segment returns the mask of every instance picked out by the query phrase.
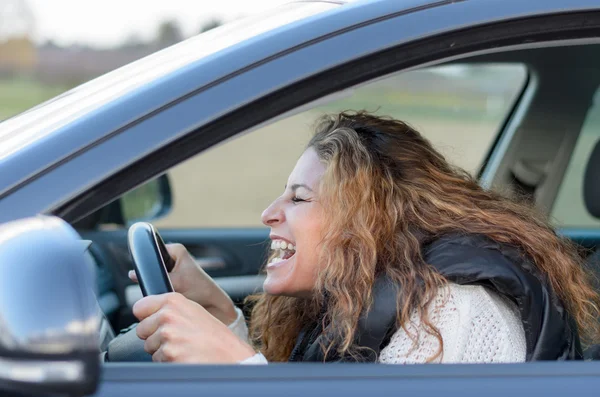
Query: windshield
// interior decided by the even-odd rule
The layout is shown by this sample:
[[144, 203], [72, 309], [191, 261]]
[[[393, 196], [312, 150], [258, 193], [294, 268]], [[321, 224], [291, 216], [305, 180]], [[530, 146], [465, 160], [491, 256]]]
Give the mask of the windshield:
[[116, 97], [125, 95], [157, 79], [205, 57], [261, 34], [330, 9], [340, 4], [321, 2], [296, 2], [280, 6], [266, 12], [238, 20], [208, 31], [120, 68], [64, 93], [29, 110], [0, 123], [0, 160], [8, 156], [21, 148], [78, 118], [82, 115], [100, 107]]

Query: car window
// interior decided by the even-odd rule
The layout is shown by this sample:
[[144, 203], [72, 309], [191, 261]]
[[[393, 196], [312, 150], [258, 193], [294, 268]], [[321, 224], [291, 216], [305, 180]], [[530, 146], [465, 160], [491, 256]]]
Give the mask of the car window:
[[502, 124], [527, 80], [527, 72], [524, 66], [516, 64], [478, 64], [434, 67], [389, 76], [342, 93], [339, 99], [283, 119], [230, 140], [179, 165], [168, 171], [173, 195], [172, 209], [168, 215], [155, 223], [160, 228], [239, 227], [261, 226], [260, 214], [271, 201], [282, 193], [288, 176], [311, 136], [312, 125], [318, 116], [330, 112], [364, 109], [395, 117], [407, 122], [420, 131], [453, 163], [477, 174]]
[[585, 171], [588, 160], [595, 145], [600, 138], [600, 88], [595, 94], [593, 103], [587, 115], [573, 152], [568, 166], [560, 186], [559, 191], [551, 212], [552, 217], [557, 226], [568, 228], [580, 227], [585, 228], [595, 228], [600, 227], [600, 220], [590, 215], [586, 208], [583, 197], [583, 184]]

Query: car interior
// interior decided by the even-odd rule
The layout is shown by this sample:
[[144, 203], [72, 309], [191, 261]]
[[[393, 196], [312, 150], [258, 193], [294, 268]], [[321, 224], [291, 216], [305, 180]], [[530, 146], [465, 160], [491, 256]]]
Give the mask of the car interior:
[[[522, 81], [493, 131], [489, 145], [482, 150], [480, 164], [472, 169], [485, 187], [526, 198], [551, 219], [558, 231], [578, 244], [587, 257], [587, 265], [600, 277], [600, 94], [600, 45], [582, 41], [570, 41], [515, 48], [505, 48], [448, 61], [442, 66], [475, 67], [479, 65], [522, 65], [526, 72]], [[130, 281], [127, 274], [133, 267], [127, 244], [127, 228], [135, 221], [142, 220], [155, 223], [165, 241], [182, 243], [195, 256], [200, 264], [243, 309], [246, 296], [260, 291], [263, 277], [259, 274], [267, 256], [268, 229], [256, 223], [199, 226], [161, 224], [161, 219], [181, 203], [185, 195], [171, 183], [182, 172], [170, 170], [163, 175], [140, 186], [73, 225], [84, 238], [94, 241], [90, 251], [97, 265], [98, 286], [97, 293], [100, 306], [111, 326], [117, 332], [136, 322], [131, 307], [142, 295], [138, 286]], [[336, 101], [345, 106], [356, 91], [375, 83], [370, 81], [337, 94], [323, 109], [336, 109]], [[256, 134], [265, 129], [276, 132], [284, 122], [303, 113], [299, 110], [248, 133]], [[217, 148], [197, 154], [198, 158], [216, 153], [232, 142], [227, 142]], [[224, 206], [207, 210], [217, 217], [232, 209]], [[204, 205], [201, 195], [193, 200], [194, 206], [185, 206], [187, 212]], [[130, 198], [144, 194], [151, 197], [148, 205]], [[385, 84], [386, 79], [415, 71], [397, 72], [376, 80]], [[281, 178], [264, 170], [258, 177], [272, 179]], [[188, 174], [185, 184], [194, 184], [195, 174]], [[445, 142], [461, 142], [460, 138], [447, 137]], [[225, 177], [217, 183], [226, 184], [232, 182]], [[255, 208], [254, 213], [259, 220], [261, 208]], [[309, 136], [309, 124], [307, 124], [304, 139]], [[276, 170], [283, 175], [292, 169]], [[205, 170], [204, 173], [216, 173], [218, 169]], [[283, 186], [285, 178], [275, 182]], [[305, 140], [300, 140], [299, 151]]]

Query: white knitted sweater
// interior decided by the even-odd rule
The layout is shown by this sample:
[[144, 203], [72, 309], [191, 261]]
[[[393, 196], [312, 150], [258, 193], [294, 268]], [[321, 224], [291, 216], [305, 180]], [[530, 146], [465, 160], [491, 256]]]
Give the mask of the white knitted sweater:
[[[440, 290], [436, 298], [429, 307], [429, 317], [431, 322], [441, 333], [443, 344], [442, 355], [432, 362], [445, 363], [500, 363], [525, 361], [526, 351], [525, 333], [515, 304], [481, 286], [462, 286], [451, 283], [445, 288]], [[406, 327], [408, 332], [401, 328], [392, 337], [389, 344], [382, 349], [379, 359], [379, 363], [392, 364], [424, 363], [438, 351], [439, 343], [436, 337], [429, 334], [422, 328], [418, 315], [414, 313]], [[248, 341], [248, 331], [242, 313], [238, 309], [238, 317], [229, 327], [235, 334], [244, 340]], [[267, 364], [267, 359], [260, 353], [241, 362], [243, 364]]]

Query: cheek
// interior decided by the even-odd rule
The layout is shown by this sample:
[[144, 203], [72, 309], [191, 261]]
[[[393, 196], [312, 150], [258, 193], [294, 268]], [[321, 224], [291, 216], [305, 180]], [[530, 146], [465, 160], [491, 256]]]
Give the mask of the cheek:
[[322, 214], [319, 208], [310, 208], [303, 213], [301, 218], [299, 217], [296, 226], [293, 231], [296, 240], [297, 250], [297, 275], [304, 280], [312, 280], [314, 283], [314, 278], [317, 273], [320, 266], [319, 261], [319, 255], [321, 248], [321, 243], [324, 231], [324, 226], [322, 222]]
[[300, 249], [302, 256], [310, 256], [317, 255], [318, 249], [321, 242], [324, 231], [323, 218], [322, 210], [315, 203], [300, 209], [290, 217], [289, 222], [297, 245]]

